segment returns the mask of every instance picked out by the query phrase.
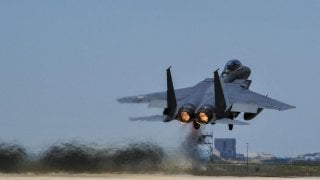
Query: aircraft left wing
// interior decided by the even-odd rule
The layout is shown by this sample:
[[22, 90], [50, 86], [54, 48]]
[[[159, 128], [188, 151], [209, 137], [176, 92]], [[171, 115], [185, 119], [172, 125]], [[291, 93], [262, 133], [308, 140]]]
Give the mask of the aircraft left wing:
[[[119, 103], [148, 103], [149, 107], [166, 108], [167, 108], [167, 91], [163, 91], [165, 92], [160, 92], [148, 94], [133, 96], [125, 97], [117, 99]], [[179, 102], [185, 98], [191, 95], [195, 92], [200, 91], [205, 91], [210, 85], [210, 78], [209, 78], [200, 82], [194, 86], [185, 88], [177, 89], [175, 91], [175, 97], [177, 102]]]
[[[149, 107], [155, 107], [164, 108], [168, 105], [166, 103], [167, 97], [167, 93], [166, 91], [164, 92], [160, 92], [148, 94], [133, 96], [126, 97], [120, 98], [119, 97], [118, 102], [123, 103], [148, 103], [149, 105]], [[178, 101], [193, 93], [194, 87], [187, 87], [189, 88], [184, 88], [175, 90], [175, 93], [177, 101]]]

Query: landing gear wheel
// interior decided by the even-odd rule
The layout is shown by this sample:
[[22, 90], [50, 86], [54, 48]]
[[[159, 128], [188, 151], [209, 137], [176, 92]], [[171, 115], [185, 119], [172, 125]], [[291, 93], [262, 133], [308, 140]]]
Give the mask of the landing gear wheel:
[[233, 128], [233, 124], [228, 124], [228, 125], [230, 132]]

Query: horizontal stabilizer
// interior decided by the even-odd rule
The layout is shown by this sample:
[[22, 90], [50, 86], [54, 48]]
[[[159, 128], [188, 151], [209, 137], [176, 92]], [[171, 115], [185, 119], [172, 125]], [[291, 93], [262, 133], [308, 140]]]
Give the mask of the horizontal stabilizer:
[[163, 121], [161, 122], [165, 121], [165, 116], [161, 115], [153, 115], [151, 116], [137, 117], [133, 117], [129, 118], [129, 120], [134, 121], [148, 121], [150, 122]]
[[214, 122], [214, 123], [221, 124], [226, 124], [241, 125], [248, 125], [250, 124], [242, 121], [229, 119], [227, 118], [221, 118], [223, 119], [219, 119], [215, 121]]

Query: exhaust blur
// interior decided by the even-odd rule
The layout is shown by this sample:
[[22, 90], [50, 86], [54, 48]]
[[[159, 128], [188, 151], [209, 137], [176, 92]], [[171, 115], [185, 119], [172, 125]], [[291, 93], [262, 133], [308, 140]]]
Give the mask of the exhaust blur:
[[0, 143], [0, 171], [3, 172], [10, 172], [19, 170], [19, 169], [24, 161], [25, 162], [27, 155], [26, 150], [20, 145], [13, 143]]
[[149, 170], [148, 171], [156, 170], [159, 168], [165, 154], [162, 148], [158, 146], [151, 143], [133, 143], [121, 148], [98, 148], [90, 147], [86, 145], [75, 142], [65, 143], [51, 146], [41, 155], [40, 162], [47, 168], [56, 171], [84, 172], [107, 171], [117, 172], [128, 171], [136, 172]]
[[[120, 147], [102, 147], [95, 144], [85, 144], [77, 141], [66, 142], [56, 143], [46, 148], [41, 152], [37, 154], [29, 154], [23, 146], [11, 143], [0, 143], [0, 172], [8, 173], [9, 172], [39, 172], [43, 173], [54, 172], [87, 173], [119, 172], [118, 173], [132, 172], [135, 173], [172, 172], [177, 172], [181, 164], [177, 163], [175, 154], [168, 155], [163, 148], [153, 143], [147, 142], [139, 142], [133, 143]], [[179, 155], [183, 155], [187, 163], [195, 166], [200, 159], [197, 151], [198, 137], [199, 135], [196, 131], [192, 131], [192, 133], [188, 133], [187, 139], [181, 144], [181, 148], [179, 151]]]

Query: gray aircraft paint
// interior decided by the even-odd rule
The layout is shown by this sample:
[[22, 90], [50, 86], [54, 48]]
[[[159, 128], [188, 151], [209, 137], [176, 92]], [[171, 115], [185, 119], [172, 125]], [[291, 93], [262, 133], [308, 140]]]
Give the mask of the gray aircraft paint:
[[[222, 77], [217, 76], [220, 80], [223, 95], [226, 102], [226, 106], [223, 116], [217, 119], [211, 119], [208, 121], [212, 123], [221, 122], [224, 124], [243, 124], [239, 122], [235, 123], [229, 120], [234, 120], [240, 112], [247, 113], [257, 113], [259, 109], [272, 109], [281, 111], [290, 109], [295, 107], [249, 90], [249, 88], [251, 81], [247, 79], [250, 74], [250, 70], [247, 66], [242, 66], [235, 71], [225, 75], [226, 69], [222, 72]], [[174, 91], [177, 103], [177, 106], [175, 110], [174, 117], [161, 118], [161, 116], [153, 116], [136, 118], [132, 118], [132, 120], [148, 120], [152, 118], [163, 119], [161, 120], [167, 119], [166, 122], [176, 118], [180, 108], [188, 104], [192, 104], [196, 108], [195, 112], [197, 113], [202, 106], [208, 105], [216, 109], [215, 84], [213, 78], [207, 78], [194, 86], [180, 89]], [[117, 99], [121, 103], [148, 103], [150, 107], [166, 108], [167, 92], [159, 92], [155, 93], [128, 97]], [[167, 71], [170, 71], [170, 67]], [[215, 113], [217, 113], [215, 109]]]

